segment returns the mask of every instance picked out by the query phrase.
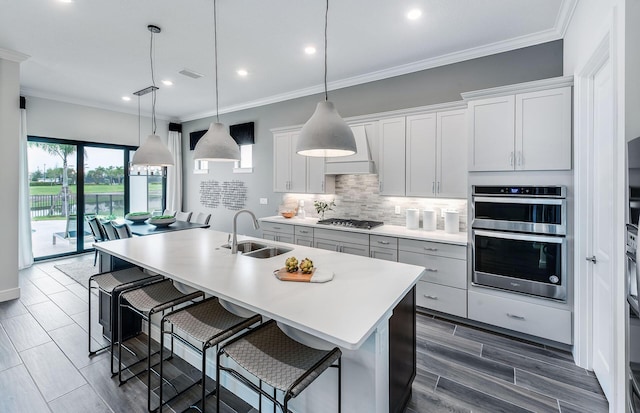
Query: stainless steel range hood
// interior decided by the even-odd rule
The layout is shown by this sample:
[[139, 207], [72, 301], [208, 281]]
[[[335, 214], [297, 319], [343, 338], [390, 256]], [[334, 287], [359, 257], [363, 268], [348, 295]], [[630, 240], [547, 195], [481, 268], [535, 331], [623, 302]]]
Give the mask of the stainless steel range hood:
[[375, 166], [372, 157], [369, 143], [369, 139], [373, 139], [372, 133], [367, 133], [367, 128], [363, 125], [351, 126], [356, 141], [357, 149], [357, 153], [353, 155], [344, 157], [327, 158], [325, 174], [328, 175], [351, 174], [372, 174], [376, 173]]

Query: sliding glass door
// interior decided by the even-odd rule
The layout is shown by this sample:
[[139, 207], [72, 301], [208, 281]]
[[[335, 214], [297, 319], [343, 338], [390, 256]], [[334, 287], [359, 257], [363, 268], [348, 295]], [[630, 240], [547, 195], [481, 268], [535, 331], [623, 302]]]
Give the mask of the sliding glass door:
[[86, 220], [94, 215], [103, 221], [123, 219], [126, 212], [138, 210], [162, 210], [164, 203], [164, 179], [162, 175], [154, 176], [135, 175], [130, 179], [127, 166], [133, 153], [133, 147], [61, 140], [37, 137], [29, 137], [28, 155], [29, 159], [30, 198], [32, 225], [32, 243], [35, 260], [84, 252], [91, 249], [94, 240]]

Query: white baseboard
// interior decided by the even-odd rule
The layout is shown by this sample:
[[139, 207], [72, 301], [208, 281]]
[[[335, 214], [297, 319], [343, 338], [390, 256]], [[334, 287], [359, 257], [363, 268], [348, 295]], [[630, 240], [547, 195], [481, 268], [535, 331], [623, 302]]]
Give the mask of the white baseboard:
[[0, 292], [0, 302], [8, 301], [11, 300], [16, 299], [20, 297], [20, 289], [21, 288], [18, 287], [14, 288], [1, 291]]

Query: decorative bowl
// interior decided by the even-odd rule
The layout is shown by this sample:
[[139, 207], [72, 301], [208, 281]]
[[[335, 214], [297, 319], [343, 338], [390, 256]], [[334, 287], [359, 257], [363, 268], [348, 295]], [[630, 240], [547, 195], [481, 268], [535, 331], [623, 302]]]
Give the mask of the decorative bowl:
[[146, 222], [157, 227], [165, 227], [170, 225], [177, 221], [175, 217], [151, 217], [153, 218], [149, 218]]
[[151, 215], [149, 212], [133, 212], [125, 215], [125, 219], [130, 221], [134, 224], [140, 224], [145, 223], [143, 222], [151, 217]]
[[280, 211], [280, 213], [283, 217], [288, 218], [293, 218], [291, 217], [295, 216], [295, 211], [293, 210], [289, 210], [291, 211]]

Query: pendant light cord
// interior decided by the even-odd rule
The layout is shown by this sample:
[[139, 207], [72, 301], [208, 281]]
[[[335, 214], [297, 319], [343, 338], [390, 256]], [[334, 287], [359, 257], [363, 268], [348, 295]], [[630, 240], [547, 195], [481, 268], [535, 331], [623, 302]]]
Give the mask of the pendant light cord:
[[149, 52], [150, 58], [150, 64], [152, 84], [153, 88], [152, 93], [152, 132], [154, 136], [156, 133], [156, 117], [155, 113], [156, 101], [156, 87], [154, 75], [154, 49], [153, 44], [154, 34], [153, 30], [150, 30], [150, 37], [151, 35], [150, 44], [150, 48]]
[[216, 109], [216, 122], [220, 123], [219, 118], [219, 109], [218, 86], [218, 68], [217, 45], [217, 19], [216, 6], [217, 2], [214, 0], [213, 3], [214, 32], [214, 56], [215, 78], [215, 87]]
[[140, 100], [140, 96], [138, 93], [138, 127], [139, 143], [139, 147], [142, 146], [141, 139], [141, 113]]
[[328, 101], [327, 75], [327, 34], [328, 20], [329, 0], [326, 0], [325, 20], [324, 35], [324, 81], [325, 97], [325, 101]]

